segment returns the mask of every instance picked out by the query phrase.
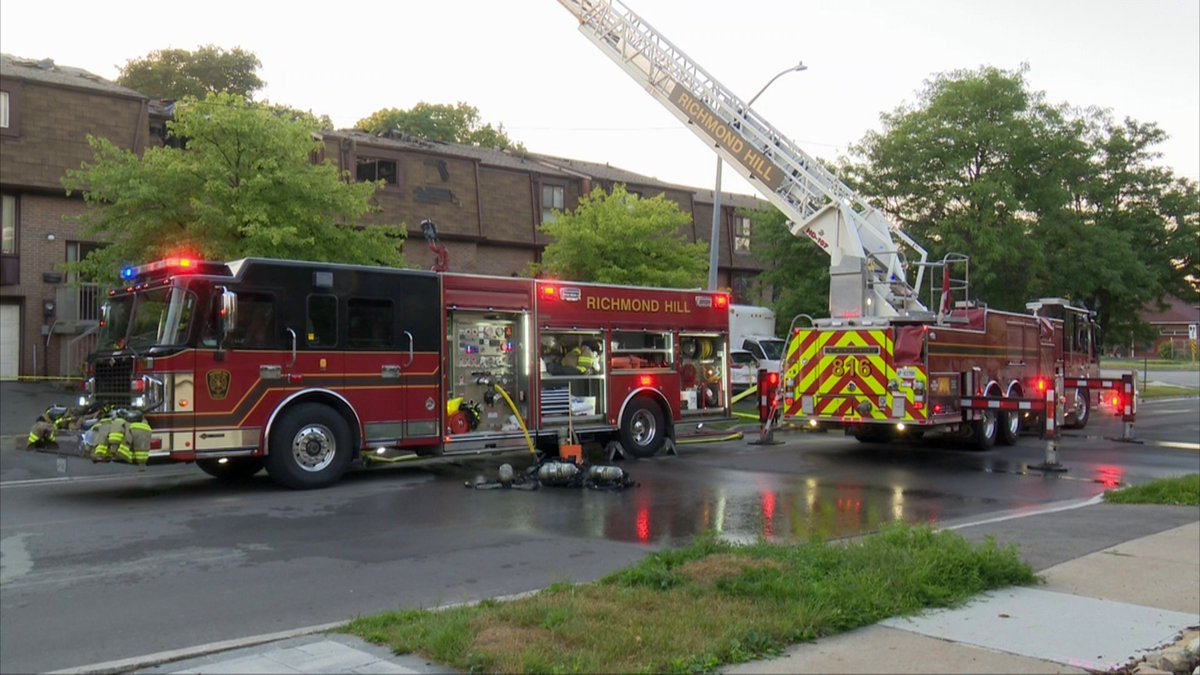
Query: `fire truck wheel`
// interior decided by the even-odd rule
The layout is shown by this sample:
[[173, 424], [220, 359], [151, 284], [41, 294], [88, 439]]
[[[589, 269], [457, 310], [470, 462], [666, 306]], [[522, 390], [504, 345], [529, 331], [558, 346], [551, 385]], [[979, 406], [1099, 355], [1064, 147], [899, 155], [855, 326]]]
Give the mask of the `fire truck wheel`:
[[1090, 414], [1090, 406], [1091, 400], [1089, 390], [1085, 389], [1077, 389], [1075, 393], [1075, 400], [1074, 407], [1067, 411], [1069, 421], [1063, 425], [1066, 427], [1074, 429], [1081, 429], [1085, 427], [1088, 421]]
[[223, 481], [235, 482], [248, 479], [258, 473], [264, 466], [263, 459], [258, 457], [250, 458], [228, 458], [224, 464], [215, 459], [200, 459], [195, 462], [198, 468], [208, 475]]
[[1007, 411], [999, 413], [998, 421], [999, 427], [998, 431], [997, 442], [1002, 445], [1009, 446], [1015, 445], [1018, 441], [1021, 427], [1021, 420], [1019, 411]]
[[620, 431], [621, 446], [631, 454], [640, 458], [652, 457], [659, 452], [665, 443], [666, 429], [663, 413], [657, 404], [640, 396], [630, 403], [621, 424]]
[[995, 413], [990, 410], [986, 410], [981, 419], [973, 421], [971, 425], [972, 432], [971, 439], [974, 449], [985, 451], [991, 449], [996, 441], [999, 427]]
[[295, 489], [323, 488], [337, 481], [348, 467], [351, 453], [351, 434], [345, 419], [330, 407], [316, 403], [304, 403], [289, 409], [271, 433], [269, 452], [266, 458], [266, 466], [271, 479], [284, 486]]

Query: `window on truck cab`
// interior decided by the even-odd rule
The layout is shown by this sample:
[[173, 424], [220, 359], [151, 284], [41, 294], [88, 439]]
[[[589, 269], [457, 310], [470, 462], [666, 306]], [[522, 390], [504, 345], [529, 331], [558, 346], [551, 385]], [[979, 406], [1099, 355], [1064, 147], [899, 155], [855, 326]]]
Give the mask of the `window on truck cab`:
[[761, 346], [756, 342], [745, 340], [743, 343], [743, 348], [751, 353], [757, 360], [765, 360], [766, 356]]
[[238, 304], [237, 323], [230, 337], [230, 345], [235, 348], [256, 349], [275, 349], [280, 347], [280, 338], [276, 322], [275, 299], [274, 294], [252, 291], [238, 292]]
[[369, 298], [350, 298], [347, 302], [347, 346], [352, 349], [379, 350], [394, 348], [394, 329], [395, 321], [394, 304], [391, 299]]
[[311, 347], [332, 347], [337, 345], [337, 298], [333, 295], [315, 295], [308, 295], [306, 313], [306, 344]]

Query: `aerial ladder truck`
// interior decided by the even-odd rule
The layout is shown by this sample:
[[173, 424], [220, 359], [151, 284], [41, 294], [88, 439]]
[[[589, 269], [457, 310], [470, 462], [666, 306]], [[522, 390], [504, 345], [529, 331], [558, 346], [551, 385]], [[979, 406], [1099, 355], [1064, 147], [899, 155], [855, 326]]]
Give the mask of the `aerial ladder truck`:
[[[956, 253], [931, 261], [926, 250], [870, 204], [619, 0], [558, 0], [579, 22], [579, 31], [788, 217], [791, 233], [808, 238], [830, 255], [829, 317], [790, 326], [783, 382], [771, 414], [815, 427], [840, 428], [864, 441], [883, 441], [899, 435], [919, 437], [930, 431], [960, 435], [978, 448], [1015, 443], [1024, 423], [1054, 419], [1047, 409], [1056, 408], [1065, 427], [1084, 427], [1101, 388], [1115, 388], [1114, 382], [1099, 379], [1094, 313], [1060, 298], [1045, 298], [1027, 304], [1028, 314], [996, 311], [969, 296], [969, 258]], [[1132, 420], [1134, 396], [1128, 390], [1113, 399], [1128, 422]], [[927, 270], [931, 272], [926, 304], [920, 300]]]

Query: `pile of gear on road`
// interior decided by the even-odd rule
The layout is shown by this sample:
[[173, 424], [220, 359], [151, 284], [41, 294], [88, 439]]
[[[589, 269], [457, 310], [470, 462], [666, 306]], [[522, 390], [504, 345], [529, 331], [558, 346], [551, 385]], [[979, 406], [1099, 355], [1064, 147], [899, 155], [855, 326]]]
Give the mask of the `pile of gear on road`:
[[517, 474], [511, 465], [506, 463], [499, 467], [497, 479], [489, 482], [482, 476], [478, 476], [472, 481], [466, 481], [465, 487], [480, 490], [503, 489], [536, 490], [541, 486], [554, 487], [572, 487], [614, 491], [639, 485], [620, 467], [608, 465], [589, 465], [585, 463], [577, 464], [572, 462], [550, 459], [530, 466], [521, 474]]
[[152, 430], [141, 411], [95, 405], [83, 408], [70, 408], [58, 404], [49, 406], [34, 423], [29, 433], [27, 449], [49, 448], [57, 447], [57, 433], [64, 430], [81, 432], [80, 446], [85, 456], [95, 462], [107, 462], [116, 461], [136, 465], [142, 469], [148, 464]]

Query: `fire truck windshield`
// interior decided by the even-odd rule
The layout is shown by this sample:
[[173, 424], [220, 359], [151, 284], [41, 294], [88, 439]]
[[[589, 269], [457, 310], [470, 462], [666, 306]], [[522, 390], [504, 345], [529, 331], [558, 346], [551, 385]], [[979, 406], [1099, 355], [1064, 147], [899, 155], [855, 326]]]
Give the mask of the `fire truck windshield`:
[[127, 348], [141, 350], [155, 346], [180, 344], [186, 337], [195, 303], [195, 295], [180, 287], [161, 287], [113, 297], [109, 300], [106, 321], [99, 340], [99, 348], [118, 350]]

